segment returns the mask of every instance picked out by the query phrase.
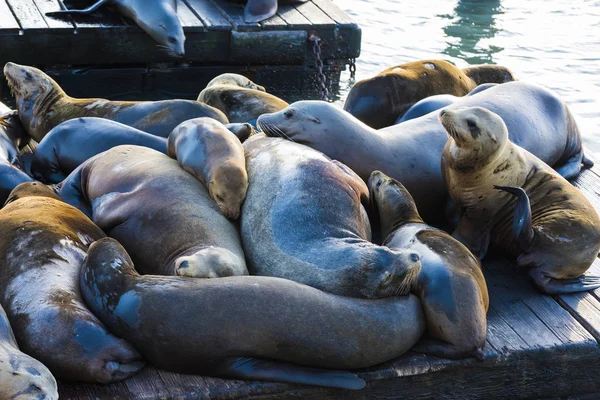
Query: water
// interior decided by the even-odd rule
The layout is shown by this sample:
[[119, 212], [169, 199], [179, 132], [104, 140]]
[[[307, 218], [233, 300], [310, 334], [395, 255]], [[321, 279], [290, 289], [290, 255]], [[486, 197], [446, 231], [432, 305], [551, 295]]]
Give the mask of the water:
[[[448, 60], [463, 68], [473, 64], [492, 63], [509, 67], [518, 79], [543, 85], [553, 90], [564, 99], [576, 116], [586, 146], [600, 155], [600, 1], [592, 0], [569, 1], [565, 0], [465, 0], [461, 1], [441, 0], [408, 1], [392, 0], [335, 0], [337, 5], [354, 18], [362, 29], [363, 34], [361, 55], [357, 62], [356, 80], [367, 78], [390, 66], [420, 59], [435, 58]], [[340, 86], [341, 105], [354, 81], [350, 80], [349, 72], [344, 72]]]

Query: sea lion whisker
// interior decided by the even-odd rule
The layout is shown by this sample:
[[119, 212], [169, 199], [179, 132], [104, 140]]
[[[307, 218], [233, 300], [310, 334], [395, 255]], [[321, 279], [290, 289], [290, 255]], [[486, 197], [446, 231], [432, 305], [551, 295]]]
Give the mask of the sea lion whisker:
[[279, 128], [274, 125], [271, 125], [275, 132], [280, 134], [280, 136], [282, 136], [291, 141], [291, 142], [295, 142], [295, 141]]

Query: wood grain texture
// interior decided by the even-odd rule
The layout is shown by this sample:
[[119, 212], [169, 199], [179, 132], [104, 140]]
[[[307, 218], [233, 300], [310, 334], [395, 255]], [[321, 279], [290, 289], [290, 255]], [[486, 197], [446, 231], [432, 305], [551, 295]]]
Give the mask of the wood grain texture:
[[31, 32], [35, 32], [49, 28], [44, 18], [41, 14], [33, 0], [7, 0], [13, 14], [17, 19], [24, 32], [30, 31]]
[[20, 27], [18, 22], [10, 8], [6, 0], [0, 0], [0, 30], [4, 33], [14, 33], [19, 31]]

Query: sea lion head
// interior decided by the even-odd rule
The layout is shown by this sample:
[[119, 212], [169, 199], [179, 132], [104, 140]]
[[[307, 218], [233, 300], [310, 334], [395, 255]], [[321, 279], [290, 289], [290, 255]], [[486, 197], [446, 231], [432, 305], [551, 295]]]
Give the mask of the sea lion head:
[[211, 246], [204, 248], [189, 255], [179, 257], [175, 262], [175, 274], [179, 276], [183, 276], [201, 278], [214, 278], [232, 276], [247, 275], [248, 271], [243, 260], [225, 248]]
[[373, 171], [369, 179], [368, 183], [370, 194], [370, 200], [379, 215], [381, 226], [382, 238], [384, 239], [394, 230], [399, 226], [406, 223], [424, 223], [418, 212], [416, 205], [412, 197], [406, 188], [398, 181], [386, 175], [380, 171]]
[[442, 110], [439, 115], [440, 122], [450, 136], [449, 143], [449, 150], [454, 159], [462, 164], [474, 167], [488, 163], [493, 157], [497, 156], [508, 140], [508, 133], [506, 125], [500, 116], [482, 107], [469, 107], [456, 110]]
[[367, 298], [383, 298], [387, 297], [407, 295], [418, 277], [422, 266], [419, 254], [410, 250], [392, 250], [382, 246], [374, 246], [372, 250], [370, 262], [365, 264], [366, 284], [362, 285], [361, 294]]
[[36, 68], [8, 62], [4, 68], [4, 74], [8, 82], [8, 85], [15, 97], [20, 120], [31, 135], [33, 128], [39, 124], [37, 120], [45, 117], [39, 113], [45, 113], [43, 106], [48, 104], [59, 95], [64, 95], [64, 93], [57, 83], [45, 73]]
[[0, 398], [5, 399], [18, 400], [37, 399], [54, 400], [58, 399], [57, 385], [56, 381], [50, 372], [42, 363], [19, 351], [16, 348], [6, 354], [4, 350], [0, 350], [0, 357], [4, 359], [5, 363], [0, 370]]
[[144, 4], [140, 9], [136, 9], [136, 21], [141, 28], [146, 32], [158, 43], [158, 47], [166, 52], [171, 56], [177, 58], [182, 58], [185, 54], [185, 42], [186, 38], [180, 21], [177, 15], [177, 4], [176, 0], [164, 0], [153, 2], [149, 5]]
[[38, 182], [24, 182], [15, 187], [11, 192], [9, 196], [4, 205], [5, 206], [14, 201], [27, 197], [46, 197], [61, 201], [62, 200], [50, 187]]
[[246, 197], [248, 185], [248, 176], [246, 170], [233, 162], [228, 162], [219, 166], [215, 171], [208, 185], [209, 194], [219, 207], [224, 215], [228, 218], [234, 220], [239, 217], [241, 206]]
[[207, 84], [207, 88], [212, 86], [219, 85], [227, 85], [238, 86], [242, 88], [257, 90], [264, 92], [267, 90], [262, 86], [258, 85], [252, 81], [248, 78], [242, 75], [233, 73], [226, 73], [218, 76], [214, 78]]

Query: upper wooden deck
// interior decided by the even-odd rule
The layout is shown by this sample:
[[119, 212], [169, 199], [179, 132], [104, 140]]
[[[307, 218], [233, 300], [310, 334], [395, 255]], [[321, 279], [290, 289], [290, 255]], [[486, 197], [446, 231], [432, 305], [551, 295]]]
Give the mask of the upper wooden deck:
[[[281, 5], [276, 16], [261, 23], [244, 23], [243, 18], [243, 4], [221, 0], [178, 0], [178, 15], [186, 35], [186, 55], [183, 61], [191, 63], [225, 65], [267, 64], [300, 65], [312, 60], [312, 49], [308, 41], [309, 33], [315, 32], [322, 40], [323, 59], [345, 60], [359, 56], [361, 31], [355, 22], [330, 0], [313, 0], [299, 5]], [[156, 43], [132, 21], [122, 17], [118, 13], [102, 8], [90, 16], [76, 16], [59, 19], [46, 16], [47, 12], [59, 10], [66, 3], [69, 8], [83, 9], [97, 0], [0, 0], [0, 64], [10, 61], [19, 63], [45, 66], [60, 65], [71, 65], [142, 64], [175, 61], [156, 48]]]
[[[488, 327], [484, 361], [472, 359], [452, 361], [410, 353], [390, 362], [359, 373], [369, 383], [365, 389], [355, 392], [304, 386], [261, 382], [244, 382], [175, 374], [148, 367], [141, 374], [123, 382], [107, 386], [64, 383], [60, 383], [61, 399], [232, 399], [236, 398], [271, 399], [293, 398], [314, 399], [441, 399], [487, 399], [580, 398], [593, 399], [600, 397], [600, 290], [571, 295], [553, 296], [543, 295], [535, 290], [525, 274], [515, 268], [514, 264], [501, 258], [490, 257], [484, 261], [484, 272], [490, 295], [490, 307], [487, 317]], [[593, 169], [584, 171], [573, 182], [592, 202], [600, 213], [600, 161]], [[588, 274], [600, 275], [600, 260], [596, 260]]]

